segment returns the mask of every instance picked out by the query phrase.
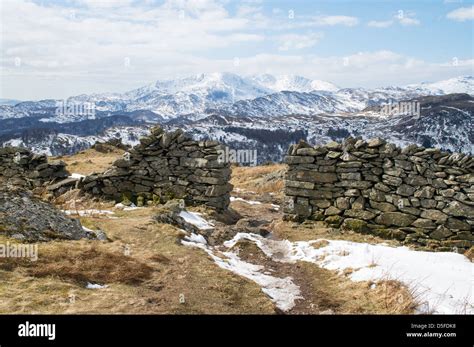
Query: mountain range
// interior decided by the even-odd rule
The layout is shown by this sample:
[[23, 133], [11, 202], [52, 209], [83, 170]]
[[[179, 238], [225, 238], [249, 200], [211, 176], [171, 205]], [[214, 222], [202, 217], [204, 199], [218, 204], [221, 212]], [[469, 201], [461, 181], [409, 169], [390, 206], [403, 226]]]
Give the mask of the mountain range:
[[[209, 73], [178, 79], [161, 81], [123, 93], [85, 94], [71, 97], [66, 100], [47, 100], [19, 102], [0, 102], [0, 143], [26, 146], [36, 151], [55, 155], [71, 153], [88, 147], [96, 141], [119, 137], [130, 144], [136, 144], [139, 134], [145, 134], [150, 124], [159, 123], [168, 128], [181, 127], [196, 137], [218, 139], [235, 148], [255, 147], [261, 153], [260, 161], [280, 161], [288, 144], [302, 138], [316, 144], [350, 135], [357, 136], [382, 136], [403, 145], [412, 142], [420, 144], [437, 146], [452, 151], [474, 152], [473, 115], [474, 77], [464, 76], [436, 82], [374, 88], [340, 88], [332, 83], [291, 75], [273, 76], [269, 74], [245, 77], [230, 73]], [[400, 114], [387, 115], [382, 112], [382, 105], [402, 101], [420, 102], [422, 115]]]

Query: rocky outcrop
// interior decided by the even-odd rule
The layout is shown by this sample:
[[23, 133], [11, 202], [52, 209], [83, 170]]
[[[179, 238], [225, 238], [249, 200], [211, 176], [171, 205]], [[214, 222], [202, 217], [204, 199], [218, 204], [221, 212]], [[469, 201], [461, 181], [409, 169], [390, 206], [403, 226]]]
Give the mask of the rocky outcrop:
[[8, 190], [3, 187], [0, 191], [0, 233], [27, 242], [46, 241], [58, 239], [75, 240], [83, 238], [96, 239], [97, 235], [83, 229], [79, 221], [68, 217], [53, 206], [34, 197], [30, 192], [21, 190]]
[[195, 141], [179, 130], [169, 133], [165, 132], [157, 126], [148, 137], [141, 138], [140, 143], [115, 162], [112, 167], [103, 173], [90, 175], [83, 179], [80, 186], [83, 191], [118, 201], [132, 201], [138, 205], [166, 202], [173, 199], [184, 199], [186, 205], [198, 205], [203, 204], [221, 210], [226, 209], [229, 204], [230, 193], [232, 186], [229, 182], [231, 172], [229, 163], [218, 160], [220, 151], [224, 147], [215, 141]]
[[54, 161], [48, 162], [47, 156], [32, 153], [30, 150], [18, 147], [5, 147], [0, 149], [0, 181], [6, 184], [28, 188], [35, 188], [60, 180], [69, 176], [65, 163], [61, 161]]
[[313, 147], [304, 142], [293, 145], [289, 148], [286, 161], [289, 166], [285, 181], [286, 205], [284, 209], [286, 219], [301, 221], [307, 219], [323, 220], [332, 226], [373, 234], [386, 238], [395, 238], [408, 243], [413, 243], [439, 250], [466, 249], [474, 245], [474, 158], [468, 155], [443, 152], [435, 148], [426, 148], [413, 145], [401, 149], [379, 138], [366, 141], [360, 139], [348, 138], [342, 143], [331, 142], [323, 146]]

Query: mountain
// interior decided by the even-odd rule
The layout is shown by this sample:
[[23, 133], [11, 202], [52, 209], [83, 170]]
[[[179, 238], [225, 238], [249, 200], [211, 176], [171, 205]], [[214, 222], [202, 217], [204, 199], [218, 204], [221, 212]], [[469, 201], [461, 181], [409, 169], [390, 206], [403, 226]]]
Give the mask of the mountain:
[[349, 136], [365, 138], [382, 137], [403, 147], [412, 143], [427, 147], [435, 147], [454, 152], [474, 153], [474, 97], [467, 94], [453, 94], [438, 96], [423, 96], [409, 101], [420, 103], [420, 115], [401, 114], [387, 117], [381, 115], [380, 106], [375, 106], [362, 112], [344, 115], [332, 115], [324, 114], [312, 115], [292, 114], [273, 116], [270, 121], [264, 117], [245, 117], [230, 115], [212, 115], [206, 118], [192, 121], [180, 119], [168, 124], [171, 129], [180, 128], [200, 139], [215, 139], [227, 144], [234, 149], [255, 149], [258, 153], [258, 162], [263, 163], [267, 161], [281, 161], [289, 145], [302, 139], [312, 144], [323, 144], [333, 140], [340, 141]]
[[288, 91], [302, 92], [321, 91], [326, 91], [335, 92], [340, 88], [329, 82], [318, 80], [313, 80], [303, 77], [295, 75], [287, 75], [273, 76], [269, 74], [264, 74], [262, 75], [253, 76], [252, 80], [261, 85], [275, 92]]
[[[222, 141], [235, 148], [253, 147], [261, 153], [260, 161], [279, 161], [290, 143], [303, 139], [313, 143], [320, 143], [349, 136], [373, 137], [380, 136], [402, 145], [412, 142], [428, 146], [434, 146], [453, 151], [474, 152], [473, 117], [473, 77], [465, 76], [444, 81], [405, 86], [390, 86], [371, 89], [361, 88], [338, 88], [331, 84], [293, 75], [279, 76], [263, 75], [244, 77], [228, 73], [214, 73], [197, 75], [175, 80], [161, 81], [124, 93], [84, 94], [71, 97], [65, 101], [59, 100], [26, 101], [11, 105], [0, 105], [0, 144], [8, 145], [15, 144], [32, 148], [36, 151], [55, 155], [68, 154], [87, 147], [96, 141], [110, 139], [109, 130], [129, 144], [136, 140], [136, 134], [144, 134], [149, 125], [159, 123], [170, 129], [180, 127], [198, 138], [210, 138]], [[400, 113], [387, 115], [380, 108], [389, 102], [396, 103], [401, 101], [419, 102], [421, 106], [421, 116]], [[468, 93], [449, 94], [454, 90]]]
[[20, 100], [10, 99], [1, 99], [0, 97], [0, 105], [7, 105], [14, 106], [16, 104], [21, 102]]
[[406, 86], [406, 89], [416, 91], [421, 94], [430, 94], [435, 95], [444, 94], [459, 93], [474, 94], [474, 76], [461, 76], [459, 77], [453, 78], [441, 81], [428, 83], [428, 82]]

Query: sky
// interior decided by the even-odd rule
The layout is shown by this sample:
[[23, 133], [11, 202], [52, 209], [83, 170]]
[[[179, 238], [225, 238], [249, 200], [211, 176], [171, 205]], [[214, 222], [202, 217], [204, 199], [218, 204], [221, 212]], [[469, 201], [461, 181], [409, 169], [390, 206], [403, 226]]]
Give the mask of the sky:
[[75, 95], [108, 92], [122, 92], [150, 84], [157, 80], [173, 79], [201, 73], [230, 72], [244, 76], [267, 73], [276, 75], [291, 74], [328, 81], [342, 87], [374, 87], [436, 81], [464, 75], [474, 75], [474, 1], [458, 0], [418, 0], [414, 1], [364, 0], [240, 0], [142, 0], [0, 0], [0, 97], [21, 100], [57, 99]]

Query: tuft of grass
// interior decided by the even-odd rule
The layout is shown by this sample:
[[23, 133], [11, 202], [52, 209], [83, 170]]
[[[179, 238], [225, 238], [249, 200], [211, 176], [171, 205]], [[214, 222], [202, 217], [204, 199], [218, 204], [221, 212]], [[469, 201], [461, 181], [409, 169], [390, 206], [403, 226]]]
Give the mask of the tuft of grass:
[[150, 278], [154, 269], [148, 265], [123, 254], [116, 252], [112, 253], [94, 245], [81, 249], [72, 249], [60, 251], [50, 248], [43, 251], [37, 261], [33, 262], [23, 258], [0, 258], [0, 270], [12, 271], [14, 269], [23, 268], [28, 276], [39, 278], [46, 277], [54, 277], [82, 285], [84, 285], [89, 282], [96, 283], [121, 283], [135, 285], [140, 283]]

